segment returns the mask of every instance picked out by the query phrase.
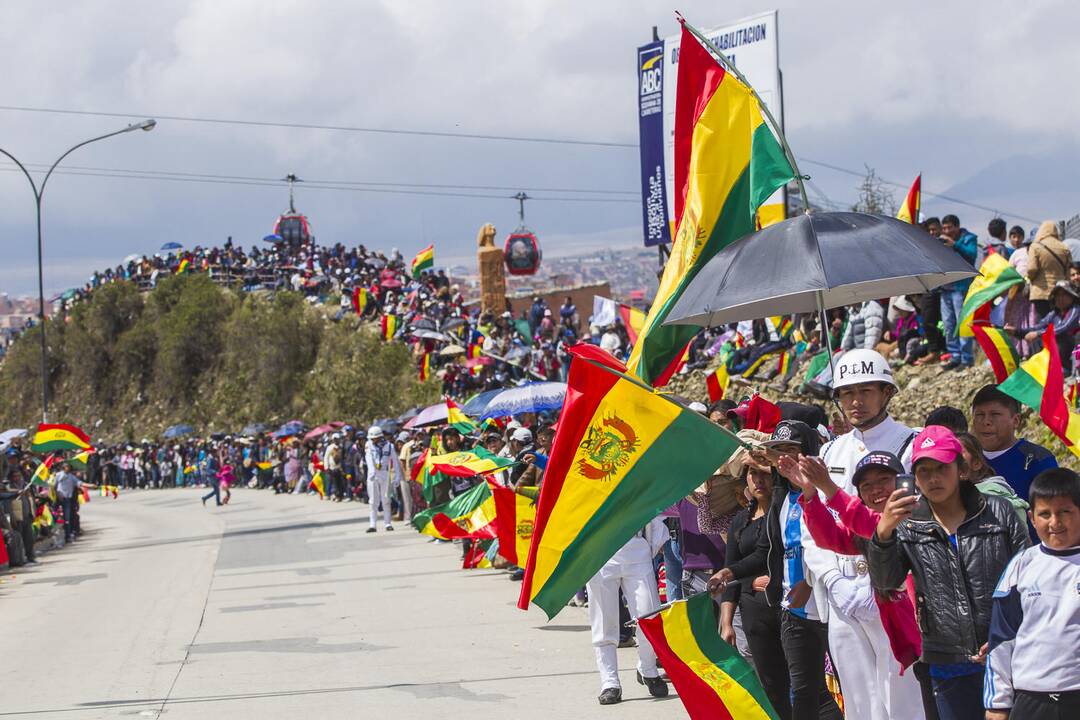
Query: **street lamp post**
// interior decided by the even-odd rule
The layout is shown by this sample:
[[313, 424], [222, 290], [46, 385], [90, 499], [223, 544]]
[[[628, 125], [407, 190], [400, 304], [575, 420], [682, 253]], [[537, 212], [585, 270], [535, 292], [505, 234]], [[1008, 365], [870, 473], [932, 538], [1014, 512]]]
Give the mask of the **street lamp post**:
[[14, 162], [29, 181], [35, 198], [36, 210], [37, 244], [37, 263], [39, 298], [39, 317], [41, 352], [41, 364], [42, 422], [47, 422], [48, 402], [47, 357], [45, 318], [45, 305], [43, 283], [42, 198], [47, 183], [54, 170], [67, 156], [79, 148], [91, 143], [136, 130], [151, 131], [156, 125], [156, 120], [148, 119], [119, 130], [83, 141], [66, 150], [49, 168], [38, 187], [30, 173], [22, 163], [10, 153], [0, 147], [0, 152]]

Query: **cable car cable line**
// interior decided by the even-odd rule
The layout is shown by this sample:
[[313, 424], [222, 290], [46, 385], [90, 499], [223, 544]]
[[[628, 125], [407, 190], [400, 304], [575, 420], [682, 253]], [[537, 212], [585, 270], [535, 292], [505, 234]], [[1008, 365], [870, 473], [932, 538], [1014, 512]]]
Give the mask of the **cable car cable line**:
[[[412, 130], [355, 126], [344, 126], [257, 120], [137, 113], [127, 113], [4, 105], [0, 105], [0, 110], [19, 112], [125, 118], [147, 117], [182, 122], [337, 131], [390, 135], [419, 136], [442, 138], [521, 142], [631, 149], [639, 149], [638, 142], [622, 142], [585, 139], [518, 136], [427, 130]], [[1029, 222], [1039, 222], [1038, 220], [999, 208], [994, 208], [947, 195], [930, 191], [923, 187], [923, 195], [993, 213], [1005, 215]], [[817, 160], [797, 156], [798, 161], [856, 177], [865, 177], [865, 172]], [[878, 178], [881, 183], [907, 191], [909, 184]]]
[[[162, 175], [141, 175], [99, 172], [90, 172], [67, 169], [57, 170], [54, 174], [94, 177], [182, 182], [201, 184], [214, 184], [281, 188], [281, 181], [255, 181], [224, 179], [177, 177]], [[416, 196], [488, 199], [514, 199], [512, 195], [500, 195], [488, 193], [441, 192], [418, 190], [328, 185], [305, 182], [305, 189], [316, 190], [329, 190], [367, 193], [412, 195]], [[639, 204], [639, 200], [633, 199], [594, 197], [536, 196], [536, 201]], [[0, 171], [17, 172], [17, 168], [0, 167]]]

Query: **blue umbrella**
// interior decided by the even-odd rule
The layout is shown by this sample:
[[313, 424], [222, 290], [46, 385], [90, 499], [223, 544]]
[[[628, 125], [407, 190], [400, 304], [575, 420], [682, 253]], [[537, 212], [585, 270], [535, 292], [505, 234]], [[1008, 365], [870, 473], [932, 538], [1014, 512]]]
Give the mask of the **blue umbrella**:
[[302, 421], [297, 420], [293, 420], [283, 424], [278, 430], [272, 433], [272, 438], [277, 439], [293, 435], [298, 435], [303, 432], [306, 426]]
[[486, 409], [488, 404], [498, 395], [503, 392], [503, 388], [479, 393], [471, 397], [461, 408], [464, 413], [471, 417], [480, 417]]
[[263, 242], [273, 243], [282, 242], [283, 238], [279, 235], [275, 234], [271, 234], [263, 237]]
[[163, 438], [170, 439], [177, 438], [194, 432], [195, 430], [192, 425], [184, 424], [180, 424], [169, 427], [163, 433]]
[[181, 249], [183, 248], [183, 244], [176, 242], [168, 242], [159, 248], [163, 251], [169, 251]]
[[561, 408], [567, 387], [565, 383], [557, 382], [536, 382], [505, 390], [501, 392], [490, 401], [482, 414], [481, 419], [518, 415], [524, 413], [536, 413]]
[[247, 424], [242, 430], [241, 435], [248, 436], [253, 436], [264, 432], [268, 429], [266, 425], [262, 423]]

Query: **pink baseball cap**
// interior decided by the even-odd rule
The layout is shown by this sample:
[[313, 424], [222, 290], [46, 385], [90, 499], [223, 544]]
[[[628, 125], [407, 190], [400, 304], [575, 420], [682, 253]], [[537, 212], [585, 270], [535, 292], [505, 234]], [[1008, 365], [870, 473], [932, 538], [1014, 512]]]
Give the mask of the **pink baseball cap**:
[[912, 463], [913, 467], [919, 460], [927, 458], [946, 464], [954, 462], [957, 458], [962, 456], [963, 449], [961, 444], [952, 431], [943, 426], [931, 425], [923, 429], [914, 439], [912, 445]]

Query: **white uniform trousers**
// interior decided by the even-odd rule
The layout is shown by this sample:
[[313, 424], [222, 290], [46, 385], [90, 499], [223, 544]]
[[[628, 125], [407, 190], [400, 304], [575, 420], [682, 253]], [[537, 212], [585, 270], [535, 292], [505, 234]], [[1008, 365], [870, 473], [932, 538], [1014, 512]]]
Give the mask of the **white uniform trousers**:
[[894, 656], [880, 618], [862, 621], [843, 614], [833, 605], [830, 614], [828, 632], [830, 656], [838, 674], [843, 694], [845, 717], [849, 720], [924, 720], [920, 686], [911, 667], [900, 676], [900, 663]]
[[405, 480], [400, 483], [400, 492], [402, 499], [403, 521], [407, 523], [411, 522], [413, 514], [413, 508], [412, 485], [413, 481], [409, 480]]
[[390, 476], [379, 473], [368, 474], [367, 487], [369, 500], [370, 526], [376, 527], [378, 515], [378, 505], [382, 502], [384, 523], [385, 527], [391, 525], [391, 505], [389, 496]]
[[[592, 639], [601, 680], [601, 690], [622, 687], [618, 675], [617, 650], [619, 639], [619, 590], [622, 589], [630, 615], [635, 619], [659, 609], [659, 596], [652, 565], [648, 563], [623, 564], [613, 560], [608, 562], [587, 582]], [[638, 661], [637, 668], [643, 677], [658, 677], [655, 652], [643, 633], [637, 633], [638, 651]]]

